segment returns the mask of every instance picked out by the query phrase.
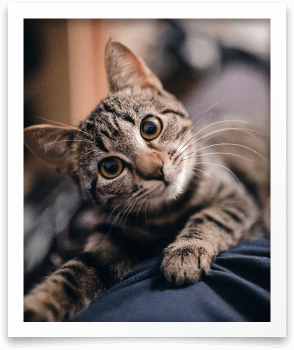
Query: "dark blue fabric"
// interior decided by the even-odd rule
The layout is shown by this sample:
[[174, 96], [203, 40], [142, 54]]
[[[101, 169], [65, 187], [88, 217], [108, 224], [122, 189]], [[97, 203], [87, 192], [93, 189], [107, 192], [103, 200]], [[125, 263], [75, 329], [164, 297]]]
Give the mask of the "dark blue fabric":
[[257, 239], [219, 254], [212, 266], [210, 273], [196, 284], [177, 288], [165, 280], [160, 270], [161, 257], [154, 258], [146, 262], [131, 273], [121, 282], [92, 303], [89, 307], [76, 317], [72, 322], [190, 322], [242, 322], [246, 321], [253, 322], [270, 322], [270, 241], [263, 239]]

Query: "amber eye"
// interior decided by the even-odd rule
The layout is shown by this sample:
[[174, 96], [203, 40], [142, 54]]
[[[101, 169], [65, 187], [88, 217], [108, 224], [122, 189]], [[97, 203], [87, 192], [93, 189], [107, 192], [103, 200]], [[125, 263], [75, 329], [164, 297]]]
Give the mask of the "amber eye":
[[148, 116], [142, 121], [141, 126], [141, 134], [144, 139], [148, 140], [152, 140], [156, 138], [160, 133], [162, 129], [162, 125], [160, 120], [157, 118], [152, 116]]
[[116, 177], [121, 174], [121, 173], [123, 169], [123, 162], [120, 158], [116, 157], [108, 157], [110, 158], [105, 158], [101, 163], [100, 168], [101, 174], [106, 178], [111, 179]]

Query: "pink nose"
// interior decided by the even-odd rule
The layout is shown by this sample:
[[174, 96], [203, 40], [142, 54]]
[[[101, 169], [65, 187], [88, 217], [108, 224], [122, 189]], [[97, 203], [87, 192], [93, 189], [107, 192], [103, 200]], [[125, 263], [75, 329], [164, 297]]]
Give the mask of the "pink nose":
[[155, 179], [156, 180], [163, 180], [164, 175], [163, 172], [163, 161], [158, 157], [154, 155], [141, 155], [137, 157], [136, 164], [136, 169], [139, 175], [143, 178], [147, 180]]

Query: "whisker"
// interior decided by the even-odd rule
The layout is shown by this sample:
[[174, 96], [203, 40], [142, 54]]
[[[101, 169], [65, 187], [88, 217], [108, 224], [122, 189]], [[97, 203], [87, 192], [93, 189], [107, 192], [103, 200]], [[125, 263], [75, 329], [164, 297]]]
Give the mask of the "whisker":
[[89, 154], [94, 153], [97, 155], [103, 155], [104, 153], [103, 152], [99, 152], [93, 149], [85, 153], [83, 153], [83, 156], [85, 156]]
[[201, 132], [209, 127], [210, 127], [217, 124], [229, 122], [240, 122], [244, 123], [249, 124], [249, 122], [241, 120], [233, 119], [229, 120], [225, 120], [212, 123], [206, 126], [200, 130], [195, 134], [195, 136], [199, 134]]
[[222, 152], [211, 152], [213, 153], [200, 154], [194, 158], [197, 158], [202, 156], [213, 155], [217, 154], [226, 155], [230, 155], [238, 157], [245, 159], [249, 161], [251, 161], [250, 159], [244, 156], [232, 153]]
[[238, 178], [234, 173], [233, 171], [232, 171], [228, 168], [222, 165], [214, 163], [206, 162], [197, 162], [197, 164], [206, 164], [218, 166], [223, 168], [227, 170], [235, 177], [238, 182], [240, 182]]
[[126, 212], [130, 207], [132, 204], [134, 200], [134, 198], [132, 198], [123, 208], [119, 214], [123, 214], [122, 215], [119, 220], [117, 225], [120, 226], [120, 224], [123, 218], [126, 213]]
[[[262, 134], [259, 132], [251, 129], [243, 128], [222, 128], [224, 129], [219, 129], [208, 133], [202, 136], [198, 139], [192, 144], [187, 147], [182, 153], [186, 152], [188, 149], [194, 145], [202, 140], [207, 138], [209, 136], [216, 134], [220, 132], [232, 130], [237, 131], [239, 131], [251, 134], [250, 132], [255, 132], [259, 134]], [[255, 135], [251, 135], [254, 136], [255, 138]]]
[[[198, 177], [200, 178], [200, 176], [195, 172], [189, 169], [185, 169], [188, 171], [194, 174]], [[196, 169], [195, 167], [194, 169]]]
[[109, 216], [112, 216], [113, 212], [121, 205], [132, 196], [132, 192], [131, 194], [127, 195], [122, 198], [122, 202], [121, 200], [117, 206], [115, 206], [115, 207], [112, 211]]
[[[133, 202], [134, 204], [134, 205], [142, 198], [137, 198], [140, 196], [144, 193], [144, 190], [140, 192], [134, 197], [132, 198], [131, 199], [123, 208], [121, 212], [123, 212], [123, 214], [118, 223], [119, 226], [124, 216], [128, 211], [130, 208], [130, 210], [129, 214], [134, 206], [132, 207]], [[126, 223], [126, 220], [125, 221]]]
[[[217, 105], [224, 101], [228, 99], [229, 98], [225, 98], [217, 102], [211, 106], [198, 116], [192, 124], [187, 131], [197, 122], [199, 118], [203, 116], [204, 114]], [[209, 117], [213, 114], [211, 114], [207, 117]], [[182, 142], [181, 140], [180, 144]], [[186, 136], [186, 133], [185, 134]]]
[[[193, 136], [182, 146], [181, 147], [182, 150], [186, 145], [188, 143], [195, 137], [195, 134], [193, 134]], [[181, 144], [184, 140], [187, 135], [187, 133], [185, 133], [184, 137], [182, 139], [177, 148], [177, 150], [181, 148], [180, 147]], [[197, 124], [198, 125], [193, 125], [194, 123], [189, 127], [190, 128], [186, 131], [189, 131], [191, 128], [191, 132], [193, 132], [193, 129], [197, 126], [199, 125]], [[208, 117], [208, 118], [213, 115], [211, 114]], [[192, 128], [190, 127], [193, 126]]]
[[170, 214], [171, 216], [172, 214], [168, 205], [168, 201], [169, 200], [165, 199], [165, 203]]
[[[212, 176], [206, 172], [201, 169], [200, 169], [196, 167], [194, 167], [194, 169], [201, 172], [205, 174], [212, 179], [216, 181], [216, 179]], [[200, 177], [198, 174], [190, 170], [192, 172], [199, 177]]]
[[[127, 202], [123, 207], [118, 213], [115, 217], [107, 234], [107, 236], [110, 232], [112, 228], [115, 224], [121, 214], [126, 206], [129, 204]], [[132, 196], [132, 194], [131, 194], [124, 196], [122, 200], [112, 211], [109, 215], [109, 219], [110, 218], [115, 210]]]
[[[186, 131], [180, 142], [176, 148], [176, 149], [180, 149], [179, 148], [181, 144], [184, 140], [190, 130], [193, 132], [193, 128], [199, 125], [197, 123], [197, 125], [195, 124], [197, 121], [201, 116], [201, 114], [190, 126]], [[211, 114], [207, 117], [209, 118], [212, 114]], [[182, 149], [184, 146], [186, 145], [182, 146]], [[193, 135], [192, 139], [194, 137]], [[189, 139], [188, 143], [190, 141]]]
[[64, 126], [65, 126], [72, 129], [76, 130], [83, 133], [91, 138], [92, 138], [92, 135], [91, 135], [76, 127], [72, 126], [59, 122], [48, 119], [42, 117], [38, 117], [38, 119], [40, 119], [54, 123]]
[[[180, 143], [177, 148], [178, 148], [181, 143], [185, 137], [187, 133], [190, 129], [191, 127], [196, 126], [195, 124], [198, 120], [201, 117], [208, 111], [220, 103], [228, 99], [229, 98], [226, 98], [217, 102], [213, 105], [207, 109], [202, 113], [198, 116], [188, 129], [181, 140]], [[213, 114], [211, 114], [207, 117], [209, 117]]]
[[108, 232], [107, 235], [110, 233], [115, 224], [119, 217], [121, 213], [122, 212], [118, 212], [118, 213], [114, 218], [112, 222]]
[[147, 213], [146, 215], [148, 203], [148, 199], [147, 198], [145, 209], [145, 221], [148, 227], [151, 229], [148, 223], [147, 218]]
[[65, 142], [92, 142], [89, 140], [59, 140], [61, 141], [56, 141], [46, 144], [46, 146], [48, 146], [54, 144]]
[[123, 226], [123, 231], [125, 228], [126, 222], [129, 215], [132, 211], [133, 209], [139, 201], [140, 199], [140, 198], [136, 200], [135, 200], [132, 206], [131, 205], [127, 211], [127, 214], [125, 218]]
[[203, 115], [205, 113], [217, 105], [226, 100], [228, 100], [228, 98], [225, 98], [217, 102], [213, 105], [203, 112]]
[[248, 150], [251, 151], [259, 156], [263, 159], [265, 159], [261, 154], [251, 148], [248, 147], [240, 144], [230, 143], [216, 143], [218, 144], [214, 144], [206, 146], [205, 146], [201, 148], [196, 151], [194, 151], [185, 155], [186, 156], [190, 155], [191, 154], [197, 153], [202, 150], [216, 146], [237, 146]]
[[215, 181], [217, 181], [215, 178], [208, 173], [204, 171], [203, 170], [196, 167], [195, 168], [196, 170], [201, 172], [205, 174], [209, 177]]
[[141, 203], [138, 208], [136, 215], [135, 222], [136, 227], [137, 225], [137, 218], [140, 210], [143, 204], [147, 198], [145, 197], [141, 202]]
[[103, 79], [101, 78], [99, 74], [98, 75], [98, 76], [100, 80], [102, 83], [102, 84], [108, 93], [110, 95], [111, 95], [110, 92], [104, 83]]

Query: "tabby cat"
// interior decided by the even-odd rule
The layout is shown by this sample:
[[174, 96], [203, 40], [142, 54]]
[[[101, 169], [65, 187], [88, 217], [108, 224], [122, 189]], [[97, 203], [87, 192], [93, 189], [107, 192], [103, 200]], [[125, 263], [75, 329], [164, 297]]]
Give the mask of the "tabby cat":
[[[97, 230], [89, 237], [82, 253], [59, 267], [26, 295], [24, 301], [24, 321], [63, 321], [69, 319], [86, 307], [94, 299], [123, 279], [125, 275], [146, 259], [163, 252], [162, 271], [167, 280], [177, 285], [196, 283], [203, 274], [208, 274], [214, 258], [222, 251], [236, 245], [253, 234], [255, 226], [264, 225], [268, 228], [269, 206], [269, 173], [265, 155], [269, 150], [267, 142], [262, 142], [263, 136], [252, 137], [252, 133], [241, 121], [232, 119], [214, 123], [219, 126], [229, 123], [231, 127], [224, 127], [200, 136], [207, 129], [196, 130], [198, 124], [192, 122], [182, 104], [172, 95], [163, 89], [161, 82], [131, 50], [118, 42], [111, 41], [107, 44], [105, 60], [110, 93], [81, 124], [79, 128], [44, 125], [31, 126], [24, 130], [25, 145], [35, 154], [75, 180], [85, 194], [91, 197], [99, 210]], [[240, 142], [241, 131], [251, 138], [250, 145]], [[213, 143], [203, 143], [213, 137]]]

